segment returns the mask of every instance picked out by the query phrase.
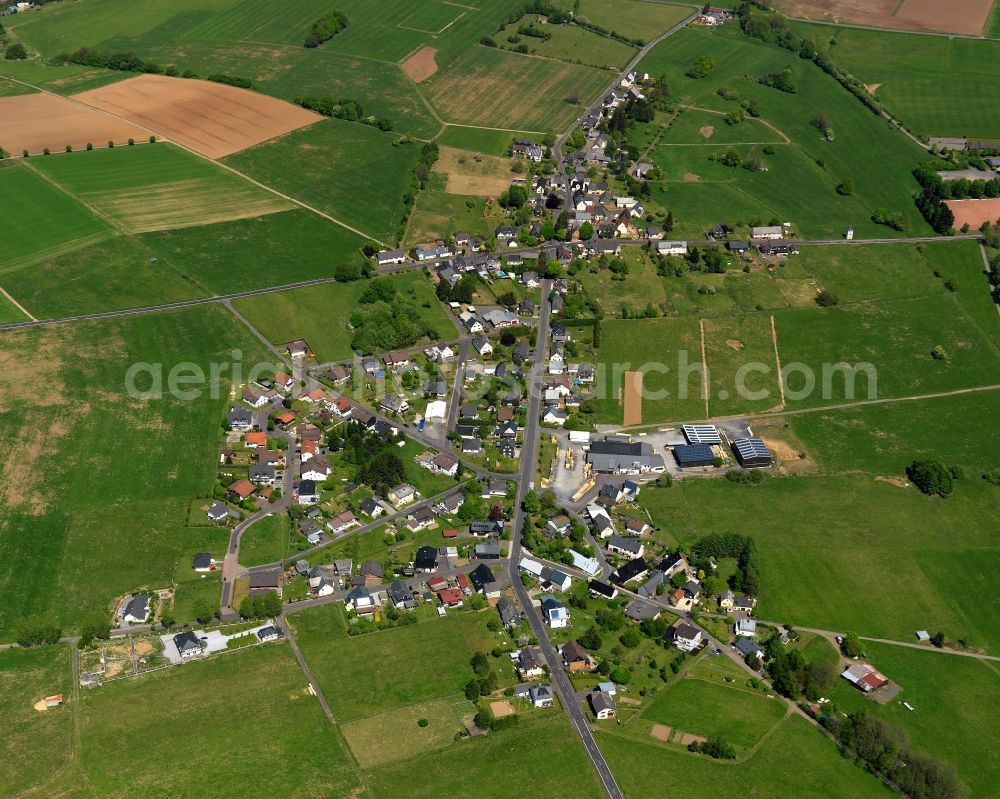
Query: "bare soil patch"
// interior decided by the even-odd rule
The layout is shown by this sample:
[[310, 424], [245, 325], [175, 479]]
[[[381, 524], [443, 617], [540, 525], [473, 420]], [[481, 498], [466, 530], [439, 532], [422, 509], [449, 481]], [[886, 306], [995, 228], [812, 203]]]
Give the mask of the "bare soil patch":
[[878, 88], [882, 87], [882, 83], [874, 83], [870, 84], [865, 84], [865, 89], [869, 94], [874, 95]]
[[707, 139], [711, 137], [714, 133], [714, 126], [703, 126], [699, 128], [699, 132], [703, 137]]
[[692, 743], [703, 743], [707, 740], [705, 737], [687, 733], [679, 733], [676, 739], [676, 742], [684, 746], [688, 746]]
[[776, 0], [774, 5], [790, 16], [895, 29], [980, 35], [988, 19], [994, 0], [950, 0], [946, 3], [939, 0], [885, 0]]
[[735, 351], [739, 352], [744, 349], [744, 343], [738, 340], [732, 339], [727, 339], [725, 343], [729, 347]]
[[435, 58], [437, 50], [431, 47], [424, 47], [405, 59], [400, 65], [405, 74], [416, 83], [422, 82], [437, 72], [438, 68]]
[[880, 476], [875, 477], [874, 479], [879, 482], [883, 482], [902, 488], [907, 488], [911, 484], [904, 478], [896, 476]]
[[456, 148], [440, 147], [438, 161], [434, 164], [433, 171], [448, 174], [446, 190], [450, 194], [496, 197], [508, 188], [516, 175], [510, 171], [515, 159], [480, 154]]
[[650, 733], [652, 737], [663, 742], [668, 742], [672, 731], [671, 727], [661, 724], [655, 723]]
[[995, 222], [1000, 216], [1000, 198], [986, 198], [982, 199], [952, 200], [946, 201], [947, 206], [951, 209], [954, 215], [954, 228], [959, 229], [965, 224], [969, 224], [971, 229], [978, 229], [985, 222]]
[[624, 407], [623, 426], [640, 425], [642, 421], [642, 396], [643, 372], [624, 372]]
[[24, 149], [33, 155], [41, 154], [46, 146], [53, 152], [62, 152], [68, 144], [75, 149], [83, 149], [88, 142], [98, 146], [105, 146], [109, 140], [122, 145], [130, 138], [140, 140], [148, 137], [148, 133], [135, 125], [68, 99], [45, 93], [0, 97], [0, 148], [19, 156]]
[[41, 712], [47, 711], [47, 704], [45, 699], [41, 699], [33, 705], [34, 710]]
[[683, 180], [686, 182], [697, 182], [701, 180], [700, 176], [694, 173], [687, 172], [683, 176]]
[[491, 708], [493, 713], [496, 718], [501, 718], [515, 715], [515, 709], [509, 701], [504, 700], [500, 701], [495, 701], [491, 703]]
[[220, 158], [321, 120], [321, 116], [291, 103], [241, 88], [205, 81], [153, 75], [141, 76], [75, 95], [75, 99], [122, 117], [211, 158]]

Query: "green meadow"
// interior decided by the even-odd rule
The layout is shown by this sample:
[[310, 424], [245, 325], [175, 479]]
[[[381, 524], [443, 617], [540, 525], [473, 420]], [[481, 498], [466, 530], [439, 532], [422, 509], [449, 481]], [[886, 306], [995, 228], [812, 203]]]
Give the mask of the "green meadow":
[[[813, 39], [818, 49], [828, 52], [835, 63], [869, 85], [878, 84], [873, 94], [893, 114], [917, 135], [936, 136], [960, 136], [995, 139], [1000, 136], [1000, 87], [990, 66], [1000, 55], [1000, 42], [967, 38], [897, 33], [795, 23], [796, 32]], [[998, 27], [998, 16], [994, 11], [993, 25]]]
[[224, 159], [226, 163], [260, 181], [315, 207], [379, 240], [393, 242], [402, 223], [404, 215], [403, 195], [410, 184], [419, 153], [419, 143], [398, 144], [398, 136], [367, 126], [330, 119], [259, 145]]
[[[171, 367], [184, 361], [208, 371], [211, 362], [231, 362], [233, 350], [242, 350], [246, 364], [266, 360], [261, 348], [222, 306], [201, 308], [0, 334], [8, 376], [0, 386], [0, 444], [19, 456], [6, 462], [0, 501], [0, 633], [6, 637], [16, 617], [46, 611], [68, 626], [93, 609], [110, 609], [115, 598], [135, 589], [169, 586], [180, 554], [216, 546], [227, 534], [216, 527], [186, 527], [190, 499], [208, 494], [214, 482], [222, 420], [229, 394], [228, 372], [215, 384], [202, 385], [203, 395], [190, 401], [169, 395], [167, 379]], [[135, 363], [163, 364], [164, 396], [144, 399], [128, 394], [125, 374]], [[14, 369], [31, 361], [34, 380], [13, 379]], [[151, 386], [148, 377], [137, 377], [136, 388], [146, 392]]]

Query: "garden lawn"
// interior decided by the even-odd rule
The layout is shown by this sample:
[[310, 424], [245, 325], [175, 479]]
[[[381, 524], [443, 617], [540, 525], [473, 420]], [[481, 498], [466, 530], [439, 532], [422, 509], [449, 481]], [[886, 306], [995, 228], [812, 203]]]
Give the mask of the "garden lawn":
[[452, 613], [445, 619], [435, 618], [410, 625], [348, 638], [343, 605], [329, 605], [296, 613], [292, 618], [296, 639], [329, 703], [337, 723], [345, 723], [411, 704], [462, 694], [465, 685], [474, 675], [468, 661], [475, 652], [491, 650], [497, 638], [486, 630], [484, 623], [496, 613]]
[[[351, 333], [347, 327], [350, 316], [366, 286], [366, 280], [346, 284], [324, 284], [235, 300], [234, 304], [272, 342], [281, 343], [304, 338], [321, 361], [348, 360], [351, 356]], [[397, 274], [392, 278], [401, 294], [413, 302], [422, 319], [428, 324], [446, 341], [456, 336], [455, 328], [440, 305], [428, 280], [419, 272]], [[430, 303], [430, 308], [424, 308], [424, 303]]]
[[[0, 740], [0, 791], [3, 796], [14, 796], [30, 788], [42, 785], [73, 757], [73, 716], [75, 712], [69, 647], [57, 645], [28, 650], [12, 649], [0, 651], [0, 710], [4, 719], [3, 734]], [[45, 697], [61, 693], [68, 703], [53, 709], [38, 711], [33, 706]]]
[[[955, 767], [963, 781], [971, 787], [973, 796], [988, 796], [1000, 779], [1000, 765], [993, 756], [991, 743], [1000, 735], [1000, 723], [994, 710], [1000, 699], [1000, 675], [997, 664], [930, 651], [922, 652], [890, 645], [862, 642], [868, 660], [879, 670], [903, 688], [896, 699], [885, 705], [879, 705], [866, 699], [858, 690], [843, 680], [838, 680], [831, 697], [843, 711], [850, 712], [861, 709], [907, 731], [912, 748], [930, 755]], [[904, 701], [914, 706], [913, 712], [902, 706]]]
[[328, 119], [233, 155], [223, 161], [268, 185], [307, 203], [379, 240], [395, 243], [405, 215], [403, 196], [410, 185], [419, 153], [419, 143], [395, 146], [398, 135], [382, 132], [372, 127], [333, 119]]
[[262, 519], [245, 530], [240, 541], [240, 564], [251, 567], [280, 561], [288, 556], [289, 542], [289, 517], [284, 513], [277, 513]]
[[0, 260], [0, 275], [28, 266], [99, 241], [110, 235], [110, 227], [74, 198], [59, 190], [29, 168], [28, 163], [9, 162], [0, 166], [0, 206], [19, 209], [18, 213], [9, 216], [4, 225], [4, 245]]
[[86, 313], [94, 313], [175, 302], [206, 296], [212, 293], [199, 282], [179, 272], [171, 259], [159, 257], [140, 240], [128, 235], [116, 235], [104, 241], [52, 257], [4, 276], [3, 285], [16, 300], [38, 318], [56, 318]]
[[191, 279], [217, 293], [224, 293], [261, 288], [332, 276], [341, 264], [361, 265], [363, 258], [360, 251], [365, 239], [303, 208], [261, 217], [145, 234], [141, 241], [159, 257], [174, 266]]
[[642, 714], [641, 718], [650, 722], [663, 724], [673, 729], [709, 737], [719, 736], [742, 751], [750, 749], [770, 730], [785, 717], [786, 705], [779, 699], [768, 699], [760, 693], [694, 678], [674, 680]]
[[661, 789], [665, 774], [669, 774], [672, 790], [677, 794], [698, 799], [709, 799], [720, 796], [752, 795], [758, 799], [783, 799], [790, 796], [807, 796], [811, 799], [890, 799], [894, 794], [874, 777], [840, 756], [835, 745], [803, 719], [792, 716], [747, 760], [736, 765], [674, 751], [658, 745], [651, 739], [648, 745], [617, 734], [606, 727], [597, 733], [597, 740], [613, 771], [626, 799], [638, 799], [654, 795]]
[[[210, 363], [231, 363], [233, 350], [243, 351], [242, 369], [266, 359], [262, 348], [222, 307], [205, 307], [0, 334], [0, 446], [19, 455], [4, 464], [0, 505], [0, 635], [7, 636], [14, 618], [45, 611], [69, 626], [90, 610], [109, 609], [115, 598], [133, 590], [169, 586], [179, 554], [204, 545], [220, 533], [209, 528], [186, 528], [190, 498], [205, 495], [214, 483], [222, 421], [229, 402], [229, 377], [205, 382], [197, 399], [176, 399], [167, 392], [169, 370], [181, 362], [197, 365], [208, 375]], [[163, 364], [164, 396], [142, 399], [126, 393], [126, 372], [134, 363]], [[136, 389], [149, 390], [150, 377], [136, 376]], [[30, 382], [17, 377], [29, 361], [33, 372]]]

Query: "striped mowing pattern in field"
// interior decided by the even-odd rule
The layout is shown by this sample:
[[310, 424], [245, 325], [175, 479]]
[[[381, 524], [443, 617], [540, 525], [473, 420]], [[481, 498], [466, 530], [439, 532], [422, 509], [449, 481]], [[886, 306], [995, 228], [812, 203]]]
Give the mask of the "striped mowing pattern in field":
[[66, 191], [75, 195], [130, 232], [146, 232], [264, 215], [291, 208], [291, 204], [216, 166], [168, 144], [158, 144], [64, 155], [37, 162], [43, 173]]

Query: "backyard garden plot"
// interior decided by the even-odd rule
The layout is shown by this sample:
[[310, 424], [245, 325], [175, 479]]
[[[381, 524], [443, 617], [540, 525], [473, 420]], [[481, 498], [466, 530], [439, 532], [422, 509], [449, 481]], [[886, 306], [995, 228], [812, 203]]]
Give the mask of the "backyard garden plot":
[[[877, 205], [902, 214], [907, 232], [923, 234], [929, 230], [912, 204], [912, 169], [926, 153], [883, 123], [814, 63], [788, 57], [788, 52], [749, 40], [733, 25], [723, 30], [685, 29], [652, 50], [640, 66], [652, 74], [665, 74], [677, 102], [727, 113], [747, 99], [757, 99], [761, 118], [793, 142], [788, 146], [774, 145], [774, 155], [764, 154], [762, 146], [736, 148], [744, 159], [758, 157], [767, 171], [757, 172], [742, 168], [731, 169], [728, 192], [715, 185], [699, 186], [695, 180], [670, 184], [664, 196], [654, 190], [654, 199], [673, 209], [680, 223], [697, 221], [702, 230], [727, 215], [745, 223], [754, 216], [765, 221], [773, 215], [793, 223], [805, 236], [840, 237], [849, 225], [855, 227], [857, 236], [885, 237], [894, 233], [870, 221], [871, 211]], [[797, 90], [794, 95], [761, 85], [755, 79], [790, 66]], [[710, 53], [717, 65], [705, 79], [691, 79], [684, 74], [698, 57]], [[706, 180], [719, 177], [718, 164], [702, 163], [702, 167], [668, 174], [668, 179], [683, 180], [688, 171]], [[831, 122], [835, 141], [827, 141], [811, 122], [821, 108]], [[692, 156], [678, 154], [676, 150], [696, 149], [706, 157], [713, 148], [660, 147], [666, 160]], [[839, 194], [835, 188], [847, 177], [854, 184], [850, 196]], [[741, 100], [729, 102], [716, 93], [720, 88], [735, 92]], [[729, 147], [721, 144], [716, 154], [722, 156]], [[740, 198], [732, 188], [744, 192]]]
[[4, 225], [4, 245], [0, 260], [0, 274], [4, 274], [44, 260], [97, 242], [110, 235], [111, 229], [84, 206], [48, 182], [24, 164], [9, 163], [0, 168], [0, 207], [20, 209], [18, 213], [8, 215]]
[[73, 714], [76, 709], [67, 705], [46, 709], [44, 698], [60, 693], [72, 704], [70, 651], [67, 646], [58, 645], [32, 650], [9, 649], [0, 652], [0, 707], [4, 720], [3, 734], [0, 738], [0, 782], [5, 796], [13, 796], [24, 790], [41, 785], [73, 757]]
[[211, 292], [182, 274], [167, 261], [156, 257], [153, 251], [132, 236], [116, 235], [94, 244], [38, 261], [0, 278], [0, 283], [14, 299], [27, 308], [38, 318], [50, 319], [86, 313], [94, 313], [175, 302], [205, 296]]
[[[14, 619], [29, 613], [48, 613], [62, 623], [73, 623], [89, 611], [106, 607], [115, 597], [142, 587], [161, 587], [171, 582], [179, 552], [209, 543], [206, 536], [224, 540], [227, 533], [213, 528], [187, 528], [187, 506], [192, 497], [205, 495], [215, 481], [220, 426], [229, 398], [228, 370], [222, 379], [208, 380], [196, 399], [131, 397], [126, 388], [126, 372], [133, 363], [163, 364], [164, 384], [171, 368], [182, 361], [197, 364], [208, 377], [210, 363], [232, 363], [234, 350], [241, 350], [243, 367], [268, 360], [262, 348], [222, 307], [209, 307], [0, 334], [0, 446], [19, 455], [3, 464], [0, 498], [0, 633], [8, 637]], [[26, 382], [18, 377], [30, 361], [34, 379]], [[148, 390], [151, 378], [138, 378], [137, 389]]]
[[365, 125], [329, 119], [308, 128], [262, 144], [226, 159], [225, 163], [264, 183], [312, 205], [341, 221], [385, 242], [393, 242], [404, 215], [403, 196], [413, 179], [413, 170], [419, 156], [419, 144], [397, 144], [397, 136]]
[[[559, 133], [608, 83], [608, 73], [592, 68], [505, 52], [496, 48], [477, 46], [469, 50], [452, 64], [443, 67], [424, 84], [430, 100], [445, 121], [490, 127]], [[525, 86], [532, 87], [526, 95]]]
[[360, 249], [366, 243], [363, 238], [328, 220], [303, 208], [261, 217], [143, 234], [141, 240], [158, 258], [184, 273], [186, 278], [219, 294], [254, 289], [335, 275], [339, 267], [346, 265], [362, 266]]
[[211, 158], [220, 158], [318, 121], [323, 117], [301, 107], [245, 89], [218, 83], [148, 74], [75, 95], [74, 99], [141, 126]]
[[31, 163], [48, 179], [133, 234], [265, 215], [290, 208], [291, 203], [211, 163], [171, 145], [162, 143], [137, 147], [119, 148], [61, 155]]
[[896, 795], [860, 767], [845, 762], [832, 742], [799, 717], [790, 717], [748, 759], [738, 764], [719, 762], [707, 757], [694, 757], [687, 753], [670, 751], [651, 739], [646, 743], [616, 734], [605, 726], [597, 734], [597, 741], [608, 761], [625, 796], [634, 797], [654, 795], [663, 788], [664, 774], [669, 774], [673, 792], [695, 799], [710, 799], [717, 796], [749, 794], [759, 799], [784, 799], [789, 796], [807, 796], [813, 799], [889, 799]]
[[1000, 137], [1000, 89], [991, 66], [1000, 55], [1000, 42], [994, 41], [869, 31], [849, 28], [796, 24], [795, 29], [801, 35], [811, 37], [821, 49], [827, 49], [837, 65], [849, 71], [869, 86], [878, 100], [892, 113], [916, 133], [932, 136], [961, 136], [993, 138]]
[[84, 105], [52, 94], [39, 92], [0, 97], [0, 146], [9, 153], [20, 154], [25, 151], [32, 155], [40, 155], [47, 149], [54, 153], [63, 152], [67, 146], [81, 150], [88, 143], [103, 147], [109, 140], [124, 145], [129, 139], [142, 140], [148, 138], [148, 133], [140, 127]]
[[[1000, 383], [1000, 365], [995, 344], [980, 327], [970, 320], [954, 296], [938, 296], [909, 300], [894, 300], [835, 308], [779, 311], [775, 313], [778, 347], [782, 364], [801, 363], [807, 367], [785, 379], [785, 393], [789, 407], [819, 406], [848, 401], [855, 399], [904, 397]], [[866, 367], [855, 381], [833, 371], [835, 364], [871, 364], [873, 370]], [[830, 376], [828, 387], [823, 385], [824, 368]], [[865, 372], [876, 373], [875, 386]], [[810, 371], [816, 382], [809, 391]], [[938, 346], [940, 358], [932, 355]]]
[[711, 531], [745, 528], [747, 518], [755, 519], [753, 534], [761, 555], [762, 583], [758, 616], [791, 624], [908, 641], [916, 629], [944, 630], [948, 636], [995, 653], [1000, 649], [997, 611], [984, 609], [973, 590], [956, 601], [947, 576], [961, 573], [968, 584], [986, 587], [991, 575], [1000, 565], [1000, 550], [996, 543], [1000, 525], [994, 511], [997, 487], [977, 478], [959, 481], [953, 494], [945, 501], [923, 495], [913, 487], [901, 487], [904, 464], [888, 475], [896, 481], [876, 480], [870, 473], [775, 477], [749, 490], [722, 480], [685, 481], [679, 489], [643, 489], [642, 504], [649, 506], [655, 523], [667, 527], [683, 547]]
[[[88, 785], [103, 793], [113, 793], [128, 784], [130, 792], [147, 795], [198, 795], [210, 783], [213, 796], [246, 797], [249, 784], [260, 794], [273, 795], [290, 790], [302, 797], [349, 796], [360, 789], [356, 770], [336, 730], [332, 729], [314, 697], [309, 694], [306, 681], [286, 643], [259, 646], [135, 678], [121, 680], [83, 694], [80, 767]], [[154, 741], [158, 752], [172, 762], [184, 764], [182, 769], [166, 769], [150, 758], [129, 758], [120, 763], [106, 755], [124, 740]], [[293, 770], [261, 768], [259, 761], [232, 756], [250, 747], [261, 756], [296, 763]], [[191, 735], [191, 697], [198, 696], [198, 735]]]

